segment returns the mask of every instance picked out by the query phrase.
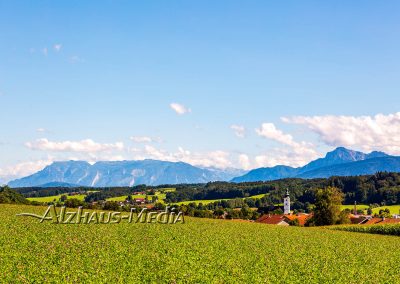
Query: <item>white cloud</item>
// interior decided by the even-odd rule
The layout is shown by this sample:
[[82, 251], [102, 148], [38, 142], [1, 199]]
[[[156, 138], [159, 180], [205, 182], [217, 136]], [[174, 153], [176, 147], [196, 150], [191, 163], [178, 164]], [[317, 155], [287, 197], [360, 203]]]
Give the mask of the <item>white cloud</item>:
[[286, 146], [286, 148], [281, 148], [275, 149], [267, 155], [260, 155], [255, 158], [256, 164], [259, 166], [270, 166], [279, 164], [284, 165], [301, 166], [314, 159], [318, 157], [318, 154], [313, 144], [304, 141], [298, 142], [295, 141], [292, 135], [286, 134], [280, 130], [276, 128], [273, 123], [263, 123], [259, 129], [256, 129], [256, 132], [259, 136], [276, 141]]
[[44, 128], [37, 128], [36, 131], [40, 133], [43, 133], [48, 131]]
[[46, 56], [48, 55], [48, 51], [47, 47], [46, 47], [42, 49], [42, 53]]
[[293, 137], [289, 134], [284, 134], [281, 130], [277, 129], [273, 123], [263, 123], [259, 129], [256, 129], [256, 133], [260, 136], [265, 137], [265, 138], [274, 140], [283, 144], [290, 145], [293, 143]]
[[313, 160], [320, 157], [315, 150], [311, 149], [310, 151], [304, 151], [304, 148], [276, 148], [270, 150], [266, 153], [255, 156], [254, 161], [253, 167], [257, 168], [260, 167], [272, 167], [278, 165], [283, 165], [295, 167], [303, 166]]
[[182, 115], [188, 113], [192, 112], [191, 111], [191, 109], [184, 106], [184, 105], [177, 103], [171, 103], [170, 106], [171, 109], [175, 111], [178, 115]]
[[188, 163], [197, 166], [212, 167], [223, 168], [232, 167], [231, 157], [229, 153], [224, 151], [213, 151], [202, 153], [196, 152], [192, 152], [188, 150], [183, 149], [182, 147], [178, 147], [177, 151], [171, 152], [148, 145], [145, 145], [143, 149], [134, 148], [129, 150], [134, 154], [134, 159], [154, 159], [166, 161], [176, 162], [180, 161]]
[[251, 169], [251, 162], [249, 156], [245, 154], [240, 154], [238, 157], [240, 168], [247, 170]]
[[33, 142], [29, 142], [25, 143], [26, 147], [35, 150], [47, 151], [62, 152], [82, 152], [86, 153], [106, 151], [119, 150], [123, 150], [124, 146], [122, 142], [117, 142], [113, 144], [104, 144], [98, 143], [90, 139], [87, 139], [79, 141], [66, 141], [56, 142], [50, 141], [44, 137]]
[[373, 116], [338, 116], [331, 115], [319, 116], [305, 116], [283, 117], [282, 120], [287, 123], [292, 123], [306, 126], [310, 130], [318, 135], [322, 142], [335, 147], [340, 146], [356, 148], [365, 151], [371, 151], [375, 150], [384, 151], [390, 154], [400, 155], [400, 112], [386, 115], [380, 114]]
[[129, 138], [136, 143], [146, 143], [157, 142], [157, 143], [161, 142], [161, 138], [157, 137], [140, 136], [133, 136]]
[[45, 167], [53, 162], [50, 158], [47, 160], [29, 161], [23, 162], [13, 165], [1, 168], [0, 169], [0, 177], [5, 183], [9, 181], [20, 177], [27, 176], [36, 172], [43, 169]]
[[245, 136], [246, 130], [244, 126], [238, 125], [231, 125], [231, 127], [230, 127], [234, 132], [236, 136], [240, 138], [244, 138]]
[[53, 47], [56, 52], [59, 52], [61, 50], [62, 46], [62, 44], [54, 44], [54, 46]]

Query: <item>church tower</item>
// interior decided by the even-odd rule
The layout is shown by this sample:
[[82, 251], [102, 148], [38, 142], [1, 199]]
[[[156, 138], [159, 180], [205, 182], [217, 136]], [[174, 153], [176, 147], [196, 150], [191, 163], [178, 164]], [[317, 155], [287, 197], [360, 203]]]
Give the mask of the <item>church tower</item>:
[[284, 213], [285, 215], [289, 215], [290, 213], [290, 198], [288, 189], [287, 188], [286, 194], [284, 200]]

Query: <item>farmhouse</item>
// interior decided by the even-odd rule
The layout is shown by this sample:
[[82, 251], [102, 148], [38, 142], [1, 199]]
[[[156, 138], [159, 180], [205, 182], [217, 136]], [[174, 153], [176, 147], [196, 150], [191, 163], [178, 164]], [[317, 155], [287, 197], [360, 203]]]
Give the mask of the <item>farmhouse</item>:
[[136, 204], [145, 204], [146, 203], [146, 199], [144, 198], [135, 198], [134, 201]]

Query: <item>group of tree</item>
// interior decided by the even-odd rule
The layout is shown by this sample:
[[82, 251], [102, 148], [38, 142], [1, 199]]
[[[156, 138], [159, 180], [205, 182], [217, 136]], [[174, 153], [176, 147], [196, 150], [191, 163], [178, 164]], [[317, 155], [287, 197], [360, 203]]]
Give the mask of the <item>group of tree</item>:
[[400, 173], [379, 172], [373, 175], [356, 176], [346, 177], [335, 177], [320, 179], [303, 179], [293, 178], [262, 182], [231, 183], [225, 182], [213, 182], [205, 184], [189, 185], [182, 185], [173, 192], [168, 192], [166, 196], [166, 202], [178, 202], [192, 200], [202, 200], [236, 198], [243, 198], [261, 194], [266, 194], [265, 204], [276, 204], [282, 202], [282, 197], [287, 189], [289, 189], [294, 208], [298, 210], [308, 210], [310, 205], [315, 200], [317, 189], [329, 187], [329, 186], [338, 188], [343, 194], [343, 204], [354, 204], [354, 202], [361, 204], [368, 204], [391, 205], [400, 203]]
[[21, 194], [11, 189], [7, 186], [2, 186], [4, 187], [0, 187], [0, 203], [15, 204], [29, 204], [30, 202]]

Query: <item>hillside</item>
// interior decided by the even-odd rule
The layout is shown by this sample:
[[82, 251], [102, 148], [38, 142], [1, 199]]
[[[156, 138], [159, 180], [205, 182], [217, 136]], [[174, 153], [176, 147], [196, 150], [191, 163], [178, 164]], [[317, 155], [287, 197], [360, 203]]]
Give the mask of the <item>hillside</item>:
[[6, 186], [2, 187], [0, 187], [0, 203], [15, 204], [28, 204], [29, 202], [23, 195], [13, 190]]

